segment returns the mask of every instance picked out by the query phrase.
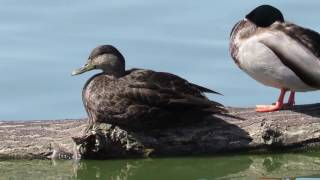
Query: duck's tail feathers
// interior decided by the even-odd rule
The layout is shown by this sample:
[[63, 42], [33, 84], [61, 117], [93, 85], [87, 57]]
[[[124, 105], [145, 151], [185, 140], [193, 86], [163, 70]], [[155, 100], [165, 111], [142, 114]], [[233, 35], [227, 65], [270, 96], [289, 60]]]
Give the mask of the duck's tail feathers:
[[222, 95], [224, 95], [216, 91], [214, 91], [210, 89], [197, 85], [198, 84], [189, 83], [189, 84], [198, 89], [202, 92], [208, 93], [212, 93]]
[[195, 97], [189, 96], [184, 97], [186, 98], [180, 99], [171, 99], [169, 100], [169, 104], [174, 106], [177, 107], [192, 107], [200, 109], [205, 112], [214, 113], [226, 113], [227, 111], [222, 104], [219, 103], [215, 101], [213, 101], [206, 99]]

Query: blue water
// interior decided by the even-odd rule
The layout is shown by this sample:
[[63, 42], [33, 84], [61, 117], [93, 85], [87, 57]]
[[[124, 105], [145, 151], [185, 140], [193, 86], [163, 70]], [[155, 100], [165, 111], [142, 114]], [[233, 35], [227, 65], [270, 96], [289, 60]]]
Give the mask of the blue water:
[[[258, 5], [265, 3], [271, 4], [281, 9], [287, 19], [296, 23], [320, 31], [319, 16], [319, 9], [320, 1], [315, 0], [306, 2], [297, 0], [273, 1], [252, 1], [248, 2], [228, 0], [220, 1], [205, 0], [201, 1], [183, 0], [138, 0], [70, 1], [61, 0], [49, 1], [35, 0], [31, 1], [23, 0], [0, 1], [0, 86], [0, 120], [58, 119], [86, 117], [81, 100], [81, 90], [86, 80], [96, 72], [89, 73], [74, 77], [69, 76], [72, 70], [83, 65], [93, 47], [102, 44], [112, 44], [119, 48], [126, 58], [128, 68], [138, 67], [170, 72], [177, 74], [195, 83], [209, 87], [224, 94], [224, 96], [209, 95], [210, 98], [218, 101], [228, 106], [253, 106], [260, 103], [272, 103], [278, 96], [278, 90], [261, 85], [249, 77], [235, 65], [229, 55], [228, 48], [229, 33], [235, 22], [242, 18], [245, 14]], [[297, 104], [319, 102], [320, 92], [297, 94]]]

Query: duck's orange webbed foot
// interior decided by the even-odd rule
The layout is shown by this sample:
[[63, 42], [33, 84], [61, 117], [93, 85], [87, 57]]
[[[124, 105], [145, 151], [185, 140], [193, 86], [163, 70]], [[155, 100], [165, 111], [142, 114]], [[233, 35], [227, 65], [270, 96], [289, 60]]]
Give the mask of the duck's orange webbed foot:
[[278, 111], [282, 109], [283, 107], [283, 103], [279, 102], [274, 103], [276, 104], [270, 105], [257, 105], [255, 110], [257, 111], [255, 112], [269, 112]]
[[[286, 92], [286, 89], [281, 89], [281, 92], [277, 102], [275, 104], [269, 105], [257, 105], [256, 108], [256, 112], [272, 112], [281, 110], [284, 106], [283, 101], [284, 101], [284, 97]], [[293, 92], [293, 97], [292, 97], [290, 102], [288, 103], [294, 103], [294, 94]]]

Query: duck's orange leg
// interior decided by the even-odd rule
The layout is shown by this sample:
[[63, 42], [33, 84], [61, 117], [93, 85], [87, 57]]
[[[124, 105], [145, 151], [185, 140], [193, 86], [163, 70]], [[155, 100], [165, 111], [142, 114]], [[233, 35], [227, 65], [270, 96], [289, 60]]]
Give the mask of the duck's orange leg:
[[[256, 108], [256, 112], [270, 112], [277, 111], [281, 109], [282, 109], [284, 104], [283, 103], [286, 91], [286, 89], [281, 89], [281, 92], [277, 102], [275, 104], [271, 105], [257, 105]], [[293, 102], [294, 100], [294, 93], [293, 95]]]
[[290, 93], [290, 95], [288, 99], [288, 101], [285, 105], [284, 103], [284, 108], [287, 109], [292, 109], [294, 107], [295, 103], [295, 91], [292, 90]]
[[287, 105], [291, 107], [293, 107], [295, 104], [295, 91], [291, 91], [288, 101], [288, 104]]

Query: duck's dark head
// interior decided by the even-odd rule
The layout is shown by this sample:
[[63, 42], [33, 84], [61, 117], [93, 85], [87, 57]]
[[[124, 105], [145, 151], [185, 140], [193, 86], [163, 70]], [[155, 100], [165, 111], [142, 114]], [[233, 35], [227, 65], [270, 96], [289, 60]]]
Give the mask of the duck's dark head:
[[78, 69], [75, 69], [72, 73], [72, 75], [77, 75], [91, 70], [98, 69], [102, 70], [105, 74], [113, 75], [117, 77], [120, 77], [124, 75], [125, 71], [125, 61], [123, 56], [114, 46], [110, 45], [102, 45], [93, 49], [88, 59], [86, 64], [82, 67]]
[[262, 5], [257, 7], [248, 14], [246, 15], [246, 19], [252, 22], [258, 26], [261, 27], [267, 27], [277, 21], [282, 22], [284, 22], [284, 18], [281, 12], [281, 11], [274, 7], [269, 5]]

